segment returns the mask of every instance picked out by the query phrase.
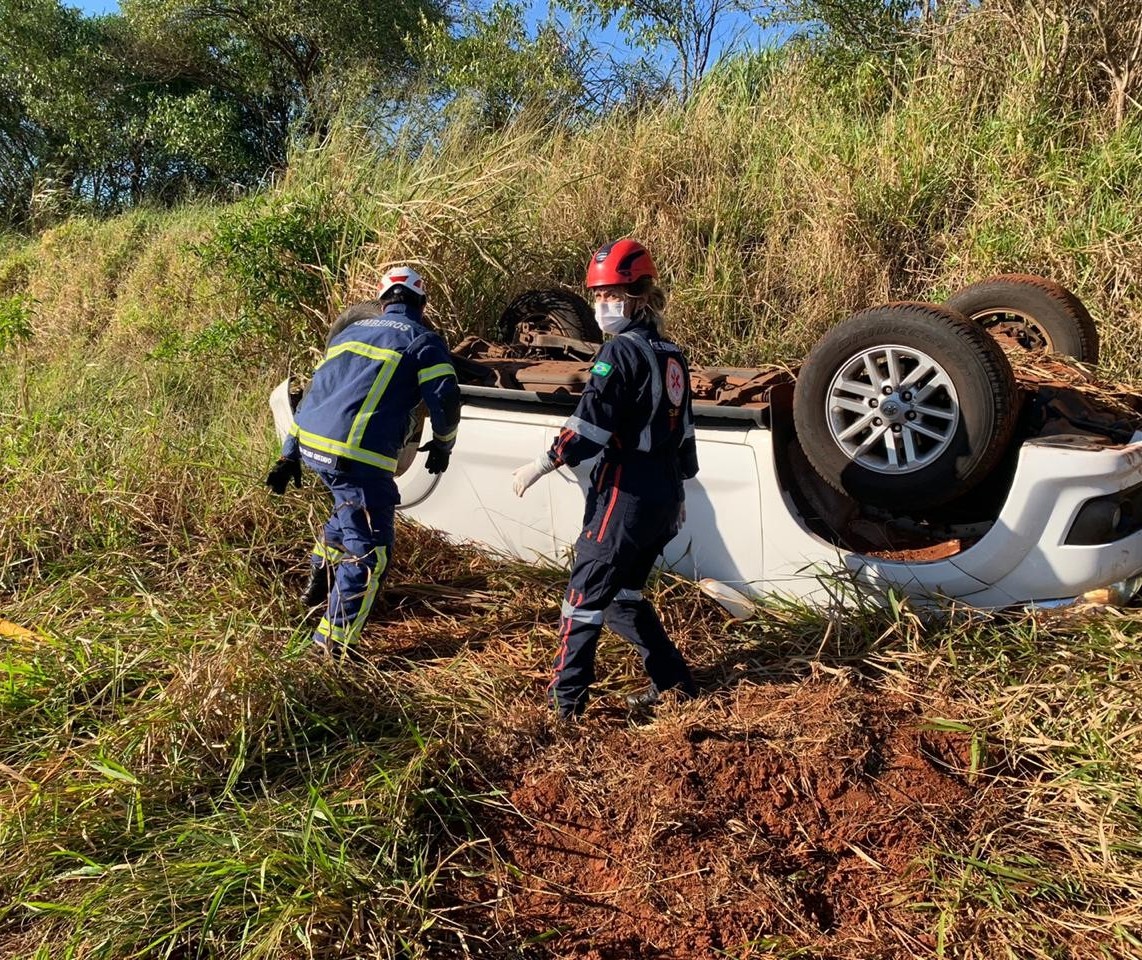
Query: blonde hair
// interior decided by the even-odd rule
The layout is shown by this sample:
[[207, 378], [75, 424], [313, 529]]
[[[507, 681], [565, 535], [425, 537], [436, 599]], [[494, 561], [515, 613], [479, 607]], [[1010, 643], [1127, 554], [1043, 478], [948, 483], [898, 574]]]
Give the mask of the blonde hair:
[[641, 302], [634, 312], [637, 318], [645, 311], [649, 313], [649, 320], [654, 326], [659, 336], [666, 336], [666, 319], [664, 314], [667, 300], [665, 292], [651, 277], [645, 277], [628, 286], [628, 294], [631, 298]]

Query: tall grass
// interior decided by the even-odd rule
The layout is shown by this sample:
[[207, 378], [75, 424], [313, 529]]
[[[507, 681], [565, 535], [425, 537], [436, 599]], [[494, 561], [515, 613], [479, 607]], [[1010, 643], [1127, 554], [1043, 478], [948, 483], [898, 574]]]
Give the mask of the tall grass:
[[[871, 302], [900, 298], [939, 298], [965, 283], [998, 271], [1042, 272], [1070, 286], [1089, 304], [1102, 328], [1110, 374], [1131, 377], [1138, 345], [1142, 124], [1136, 111], [1120, 127], [1051, 93], [1054, 80], [1020, 52], [1021, 28], [985, 9], [962, 19], [934, 51], [891, 80], [874, 63], [842, 74], [796, 48], [727, 62], [685, 106], [669, 103], [568, 130], [519, 126], [477, 138], [467, 128], [448, 131], [416, 155], [378, 149], [366, 128], [344, 121], [324, 142], [296, 152], [287, 173], [266, 195], [228, 208], [193, 208], [165, 216], [141, 211], [111, 222], [75, 221], [57, 228], [0, 261], [0, 292], [29, 292], [38, 303], [38, 330], [161, 336], [245, 318], [218, 346], [223, 352], [248, 336], [267, 336], [270, 349], [300, 350], [342, 306], [369, 294], [384, 264], [409, 259], [424, 268], [432, 284], [434, 309], [447, 335], [489, 331], [513, 294], [541, 284], [580, 285], [586, 257], [602, 241], [627, 232], [647, 241], [666, 275], [674, 327], [698, 360], [711, 364], [797, 360], [829, 324]], [[204, 261], [190, 252], [215, 237], [213, 255]]]
[[[383, 264], [409, 259], [429, 275], [434, 313], [448, 336], [489, 331], [513, 294], [540, 285], [578, 286], [590, 250], [622, 232], [645, 239], [666, 274], [675, 328], [699, 363], [747, 363], [798, 358], [826, 326], [872, 300], [939, 295], [996, 270], [1038, 270], [1073, 286], [1098, 316], [1109, 372], [1132, 378], [1139, 341], [1142, 130], [1136, 115], [1118, 129], [1048, 100], [987, 11], [965, 19], [938, 52], [893, 85], [874, 66], [845, 77], [793, 52], [726, 64], [685, 107], [666, 105], [571, 132], [517, 128], [481, 138], [456, 130], [416, 156], [382, 152], [352, 123], [295, 157], [287, 174], [266, 194], [235, 204], [67, 222], [34, 239], [0, 238], [0, 299], [26, 305], [33, 335], [0, 357], [0, 924], [0, 955], [16, 957], [431, 957], [461, 954], [559, 956], [559, 931], [488, 930], [455, 909], [473, 875], [511, 878], [487, 836], [489, 818], [511, 813], [503, 794], [527, 763], [596, 757], [621, 719], [605, 702], [641, 682], [612, 637], [603, 646], [600, 713], [578, 734], [555, 732], [541, 705], [558, 612], [561, 571], [523, 568], [402, 528], [388, 612], [365, 635], [370, 665], [354, 672], [311, 665], [294, 593], [303, 574], [305, 541], [325, 506], [314, 488], [271, 501], [260, 484], [275, 451], [262, 399], [289, 362], [304, 364], [328, 317], [369, 292]], [[1142, 812], [1138, 613], [1069, 619], [964, 617], [925, 626], [906, 609], [825, 612], [772, 604], [754, 624], [729, 625], [687, 585], [664, 577], [656, 595], [709, 694], [672, 718], [681, 731], [731, 729], [742, 690], [778, 689], [794, 701], [803, 683], [849, 685], [911, 697], [933, 727], [961, 731], [974, 745], [963, 781], [992, 784], [997, 808], [985, 834], [938, 833], [897, 892], [912, 918], [869, 921], [915, 955], [977, 957], [1126, 956], [1142, 952]], [[828, 942], [804, 939], [772, 949], [832, 956]]]

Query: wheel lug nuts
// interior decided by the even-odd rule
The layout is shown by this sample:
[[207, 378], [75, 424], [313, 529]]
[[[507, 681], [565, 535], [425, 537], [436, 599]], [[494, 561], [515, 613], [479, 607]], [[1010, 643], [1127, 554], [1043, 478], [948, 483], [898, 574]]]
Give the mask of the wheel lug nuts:
[[869, 400], [869, 406], [873, 408], [877, 408], [879, 401], [874, 398]]
[[889, 385], [885, 385], [882, 389], [882, 393], [885, 395], [890, 395], [892, 392], [892, 387]]
[[911, 421], [916, 419], [916, 413], [913, 411], [908, 411], [905, 415], [907, 420]]
[[898, 424], [894, 424], [891, 429], [893, 433], [898, 434], [902, 432], [902, 427]]
[[878, 426], [882, 425], [883, 422], [881, 418], [877, 417], [872, 420], [874, 421], [873, 422], [874, 426]]
[[901, 399], [908, 403], [912, 398], [912, 394], [909, 392], [904, 392]]

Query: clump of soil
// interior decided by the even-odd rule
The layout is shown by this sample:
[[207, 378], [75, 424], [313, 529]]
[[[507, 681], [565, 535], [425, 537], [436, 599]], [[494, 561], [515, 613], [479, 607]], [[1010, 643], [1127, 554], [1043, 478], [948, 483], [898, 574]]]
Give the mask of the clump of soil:
[[746, 957], [807, 948], [816, 956], [912, 956], [908, 940], [933, 926], [908, 904], [924, 894], [924, 853], [975, 834], [987, 816], [982, 787], [967, 775], [969, 742], [964, 735], [927, 730], [916, 701], [900, 694], [863, 691], [842, 682], [738, 687], [735, 702], [706, 702], [662, 711], [654, 723], [640, 727], [597, 718], [563, 734], [550, 748], [503, 770], [500, 780], [515, 810], [499, 813], [489, 830], [502, 861], [492, 876], [472, 890], [469, 902], [483, 902], [492, 947], [531, 942], [527, 957], [572, 956], [605, 960], [652, 957]]

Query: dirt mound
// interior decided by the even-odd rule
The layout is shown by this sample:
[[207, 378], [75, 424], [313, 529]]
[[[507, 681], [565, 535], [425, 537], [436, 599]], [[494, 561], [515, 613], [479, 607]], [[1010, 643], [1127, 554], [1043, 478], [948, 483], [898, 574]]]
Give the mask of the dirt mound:
[[500, 931], [499, 942], [543, 943], [524, 955], [605, 958], [752, 956], [809, 947], [818, 956], [914, 955], [906, 940], [931, 926], [906, 905], [923, 894], [923, 857], [929, 845], [953, 843], [979, 827], [981, 791], [967, 777], [969, 743], [965, 736], [927, 730], [915, 700], [866, 692], [838, 682], [738, 688], [737, 703], [688, 706], [643, 727], [588, 723], [518, 769], [504, 771], [504, 786], [517, 813], [500, 815], [490, 832], [504, 861], [492, 887], [473, 891], [486, 903], [495, 902], [489, 925]]

